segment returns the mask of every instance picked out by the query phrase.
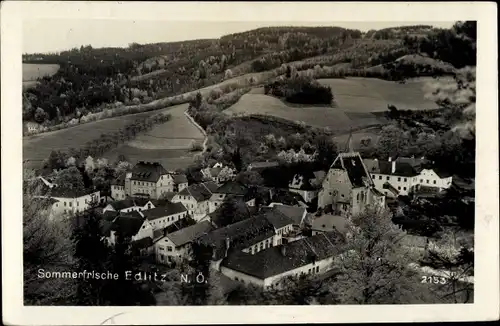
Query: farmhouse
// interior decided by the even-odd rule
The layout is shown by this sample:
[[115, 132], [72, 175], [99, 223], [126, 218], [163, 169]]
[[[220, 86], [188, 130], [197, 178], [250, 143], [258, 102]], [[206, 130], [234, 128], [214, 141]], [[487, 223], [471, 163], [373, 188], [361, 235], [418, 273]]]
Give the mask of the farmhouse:
[[340, 153], [334, 161], [323, 182], [322, 188], [318, 197], [318, 207], [323, 208], [330, 205], [335, 215], [345, 214], [347, 213], [355, 215], [361, 212], [368, 206], [373, 205], [382, 207], [385, 206], [385, 196], [375, 188], [373, 181], [364, 164], [358, 152], [348, 152], [346, 153]]
[[149, 210], [155, 208], [156, 201], [144, 198], [136, 197], [127, 197], [122, 200], [115, 201], [107, 205], [103, 210], [103, 212], [110, 211], [124, 212], [139, 211]]
[[175, 232], [168, 234], [155, 243], [155, 250], [156, 262], [164, 264], [169, 264], [180, 261], [187, 258], [190, 252], [190, 244], [197, 239], [212, 230], [212, 225], [207, 220], [199, 223], [183, 228]]
[[253, 254], [276, 245], [274, 226], [268, 220], [265, 216], [262, 215], [250, 218], [244, 220], [213, 231], [204, 236], [199, 239], [200, 243], [212, 248], [212, 267], [218, 271], [221, 260], [227, 255], [228, 251], [244, 251]]
[[214, 191], [211, 196], [209, 200], [209, 213], [214, 212], [226, 199], [231, 198], [239, 199], [245, 202], [249, 206], [255, 206], [255, 199], [250, 192], [248, 187], [238, 182], [234, 181], [228, 181]]
[[206, 182], [199, 184], [194, 184], [186, 188], [185, 188], [173, 197], [172, 202], [179, 202], [183, 204], [187, 209], [189, 213], [195, 220], [199, 221], [209, 213], [209, 200], [213, 192], [219, 187], [213, 182]]
[[394, 160], [389, 157], [388, 161], [373, 159], [365, 159], [364, 162], [374, 182], [376, 188], [382, 192], [387, 196], [394, 197], [401, 195], [406, 195], [420, 191], [426, 188], [434, 189], [439, 192], [452, 186], [452, 176], [445, 172], [436, 170], [429, 168], [425, 168], [425, 162], [423, 159], [405, 158], [398, 158]]
[[163, 194], [176, 191], [180, 191], [187, 187], [188, 182], [185, 175], [168, 172], [164, 169], [162, 165], [157, 162], [146, 162], [140, 161], [133, 167], [131, 171], [127, 173], [113, 182], [111, 188], [111, 196], [115, 199], [123, 199], [127, 196], [146, 196], [157, 200]]
[[215, 166], [217, 167], [210, 168], [206, 168], [201, 170], [202, 174], [203, 174], [204, 180], [210, 181], [214, 181], [215, 183], [219, 184], [232, 180], [235, 176], [235, 170], [227, 166], [224, 167], [220, 166]]
[[220, 263], [220, 271], [229, 278], [247, 284], [252, 284], [265, 289], [268, 289], [280, 286], [280, 282], [287, 276], [314, 275], [322, 274], [332, 269], [333, 259], [342, 252], [342, 247], [343, 239], [337, 232], [321, 233], [309, 238], [304, 238], [294, 242], [266, 249], [253, 255], [243, 252], [232, 252]]
[[[132, 242], [148, 237], [153, 239], [153, 229], [151, 225], [140, 212], [134, 211], [127, 213], [120, 213], [111, 221], [105, 219], [102, 224], [101, 230], [109, 245], [113, 245], [116, 243], [118, 235], [125, 238], [130, 238]], [[114, 212], [108, 212], [112, 214]]]
[[168, 226], [175, 222], [179, 221], [187, 216], [187, 210], [182, 203], [178, 202], [176, 203], [168, 202], [163, 205], [144, 211], [143, 214], [153, 227], [153, 230], [163, 229]]
[[47, 187], [43, 190], [43, 195], [37, 195], [36, 198], [50, 198], [55, 200], [52, 205], [51, 213], [55, 215], [68, 214], [82, 212], [89, 208], [94, 203], [99, 203], [101, 200], [99, 191], [87, 190], [79, 190], [63, 188], [62, 187], [55, 186], [51, 188]]

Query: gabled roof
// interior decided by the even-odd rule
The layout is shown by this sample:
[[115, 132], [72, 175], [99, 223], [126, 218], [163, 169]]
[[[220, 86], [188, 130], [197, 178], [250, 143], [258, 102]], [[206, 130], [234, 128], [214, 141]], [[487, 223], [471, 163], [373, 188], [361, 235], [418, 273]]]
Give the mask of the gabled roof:
[[165, 234], [173, 233], [182, 229], [193, 225], [197, 223], [196, 222], [195, 220], [187, 216], [183, 218], [182, 218], [177, 221], [176, 221], [165, 228], [164, 229]]
[[203, 221], [187, 227], [175, 232], [166, 235], [167, 238], [174, 243], [175, 246], [181, 246], [193, 241], [204, 235], [213, 229], [211, 223], [207, 221]]
[[187, 210], [183, 204], [179, 202], [175, 203], [169, 202], [161, 206], [151, 209], [143, 211], [144, 216], [149, 220], [153, 220], [167, 216], [169, 216], [187, 211]]
[[219, 194], [235, 195], [244, 196], [248, 193], [249, 190], [248, 187], [243, 184], [236, 181], [230, 181], [226, 182], [215, 190], [214, 193]]
[[365, 186], [365, 182], [369, 183], [371, 179], [365, 169], [363, 162], [359, 153], [353, 152], [348, 153], [340, 153], [337, 157], [331, 167], [335, 169], [340, 169], [346, 171], [349, 179], [354, 188], [363, 187]]
[[110, 229], [126, 237], [131, 237], [137, 234], [144, 222], [144, 218], [137, 212], [132, 212], [130, 213], [122, 214], [117, 217], [113, 222]]
[[275, 208], [280, 205], [278, 205], [274, 207], [264, 207], [263, 210], [263, 214], [269, 222], [273, 225], [275, 229], [279, 229], [284, 227], [290, 225], [294, 224], [294, 221], [290, 218]]
[[194, 184], [185, 188], [180, 192], [179, 191], [179, 195], [188, 196], [192, 196], [198, 202], [204, 201], [209, 199], [211, 197], [213, 190], [214, 192], [217, 188], [217, 184], [216, 186], [215, 183], [211, 182], [207, 182], [199, 184]]
[[[263, 279], [282, 274], [313, 262], [336, 256], [341, 253], [343, 240], [341, 236], [336, 232], [327, 232], [311, 237], [302, 239], [283, 245], [269, 248], [252, 255], [241, 251], [237, 252], [232, 252], [222, 261], [221, 266], [252, 276]], [[285, 250], [285, 255], [282, 254], [282, 246]]]
[[67, 198], [77, 198], [88, 195], [100, 192], [95, 190], [80, 189], [82, 190], [70, 189], [59, 186], [54, 186], [56, 187], [48, 188], [47, 186], [45, 195], [52, 197]]
[[276, 161], [266, 161], [262, 162], [253, 162], [249, 164], [249, 168], [252, 169], [261, 169], [266, 168], [279, 166], [279, 163]]
[[260, 216], [249, 218], [239, 222], [215, 230], [200, 238], [201, 243], [211, 246], [214, 250], [215, 260], [223, 258], [226, 248], [226, 239], [230, 239], [230, 247], [233, 249], [243, 249], [263, 240], [271, 237], [275, 234], [273, 225], [267, 220], [265, 216], [261, 215]]
[[134, 180], [150, 182], [157, 182], [161, 176], [167, 174], [167, 172], [160, 163], [156, 162], [151, 163], [147, 162], [139, 161], [133, 168], [130, 173], [132, 173], [131, 180]]
[[274, 205], [275, 209], [292, 220], [295, 225], [301, 225], [303, 221], [303, 218], [306, 212], [306, 208], [302, 207], [293, 206], [285, 205]]

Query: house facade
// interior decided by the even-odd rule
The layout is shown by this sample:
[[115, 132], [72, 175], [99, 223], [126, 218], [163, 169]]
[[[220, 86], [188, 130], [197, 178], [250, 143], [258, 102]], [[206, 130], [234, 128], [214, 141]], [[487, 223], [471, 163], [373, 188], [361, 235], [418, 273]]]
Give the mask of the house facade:
[[405, 160], [398, 159], [394, 160], [390, 158], [388, 161], [373, 159], [365, 159], [364, 162], [368, 170], [377, 189], [389, 197], [396, 197], [400, 195], [408, 195], [409, 193], [416, 192], [425, 187], [430, 188], [434, 188], [439, 192], [452, 186], [452, 176], [441, 174], [441, 176], [432, 169], [421, 168], [421, 165], [411, 165], [411, 159]]
[[329, 170], [324, 180], [318, 196], [318, 207], [323, 209], [330, 204], [335, 215], [350, 214], [355, 215], [360, 213], [369, 206], [374, 206], [385, 207], [385, 197], [381, 192], [376, 189], [373, 181], [364, 164], [359, 153], [353, 152], [342, 153], [337, 156]]
[[190, 253], [191, 243], [212, 230], [213, 228], [209, 221], [205, 221], [181, 229], [175, 232], [166, 235], [156, 242], [154, 246], [155, 255], [157, 263], [164, 264], [170, 264], [181, 261], [188, 258]]
[[181, 191], [182, 189], [186, 188], [188, 182], [185, 175], [170, 172], [166, 171], [160, 163], [156, 162], [149, 162], [139, 161], [133, 168], [122, 177], [113, 182], [111, 187], [112, 197], [115, 199], [123, 199], [127, 196], [147, 196], [154, 199], [157, 199], [166, 193]]
[[199, 184], [194, 184], [185, 188], [173, 197], [172, 200], [173, 203], [182, 203], [186, 208], [191, 216], [197, 221], [199, 221], [209, 213], [209, 200], [212, 195], [212, 192], [218, 188], [214, 182], [206, 182]]
[[343, 239], [335, 232], [320, 234], [310, 238], [304, 238], [281, 246], [273, 247], [253, 255], [242, 252], [234, 252], [227, 256], [220, 264], [220, 271], [225, 275], [231, 279], [246, 284], [251, 284], [265, 289], [269, 289], [279, 287], [282, 280], [287, 276], [316, 275], [322, 274], [332, 269], [334, 258], [341, 252]]
[[182, 203], [174, 203], [168, 202], [163, 205], [143, 212], [144, 217], [148, 220], [154, 230], [164, 229], [174, 223], [179, 221], [187, 216], [187, 210]]
[[101, 200], [99, 191], [77, 191], [56, 186], [51, 188], [43, 195], [35, 197], [42, 198], [50, 198], [55, 200], [51, 208], [51, 212], [53, 215], [72, 214], [82, 212], [89, 209], [92, 203], [99, 203]]

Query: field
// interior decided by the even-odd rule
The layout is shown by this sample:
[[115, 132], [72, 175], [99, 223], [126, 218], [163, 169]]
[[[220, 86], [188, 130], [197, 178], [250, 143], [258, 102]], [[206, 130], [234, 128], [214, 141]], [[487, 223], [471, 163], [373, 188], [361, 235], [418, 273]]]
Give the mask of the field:
[[188, 120], [184, 113], [188, 106], [187, 104], [182, 104], [165, 109], [172, 115], [172, 119], [164, 124], [158, 125], [148, 132], [140, 135], [134, 139], [112, 150], [103, 156], [111, 161], [116, 160], [119, 155], [125, 155], [130, 162], [134, 163], [140, 160], [151, 161], [159, 161], [166, 169], [173, 170], [183, 167], [192, 162], [195, 153], [188, 151], [193, 142], [202, 143], [205, 137], [200, 130]]
[[[102, 120], [79, 125], [69, 128], [23, 138], [23, 160], [28, 160], [27, 167], [38, 168], [43, 159], [47, 158], [52, 150], [66, 150], [72, 147], [79, 148], [90, 140], [98, 138], [102, 134], [118, 130], [137, 119], [142, 118], [161, 112], [168, 112], [172, 114], [172, 120], [157, 126], [145, 135], [140, 135], [134, 140], [117, 148], [110, 153], [108, 158], [121, 154], [130, 155], [131, 158], [143, 152], [147, 154], [143, 159], [152, 159], [159, 151], [163, 156], [172, 158], [176, 156], [184, 157], [193, 140], [203, 141], [203, 136], [199, 130], [189, 122], [183, 113], [188, 105], [178, 105], [159, 111], [147, 112]], [[172, 139], [168, 137], [184, 137], [190, 139]], [[144, 145], [147, 139], [148, 145]]]
[[23, 89], [31, 88], [37, 84], [36, 79], [45, 76], [50, 76], [56, 73], [59, 69], [59, 65], [55, 64], [33, 64], [23, 63], [22, 68], [23, 85]]
[[400, 109], [437, 109], [437, 104], [425, 98], [424, 85], [433, 78], [421, 78], [407, 81], [406, 85], [373, 78], [347, 78], [345, 79], [318, 79], [320, 83], [331, 87], [335, 97], [335, 107], [290, 105], [272, 96], [264, 95], [262, 88], [255, 88], [224, 112], [230, 115], [262, 114], [280, 117], [293, 121], [302, 121], [309, 125], [320, 127], [328, 127], [333, 131], [343, 132], [351, 128], [356, 129], [386, 123], [385, 119], [375, 115], [371, 112], [379, 112], [387, 110], [388, 105], [394, 105]]
[[22, 71], [23, 73], [23, 81], [32, 81], [45, 76], [50, 76], [55, 74], [59, 69], [59, 65], [55, 64], [33, 64], [23, 63]]

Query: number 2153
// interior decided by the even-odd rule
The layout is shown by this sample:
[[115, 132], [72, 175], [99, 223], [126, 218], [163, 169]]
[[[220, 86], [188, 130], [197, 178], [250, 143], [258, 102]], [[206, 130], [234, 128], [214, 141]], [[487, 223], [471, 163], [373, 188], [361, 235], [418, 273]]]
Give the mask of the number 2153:
[[428, 283], [441, 284], [445, 284], [447, 283], [447, 279], [445, 277], [431, 276], [422, 276], [421, 284], [422, 283]]

